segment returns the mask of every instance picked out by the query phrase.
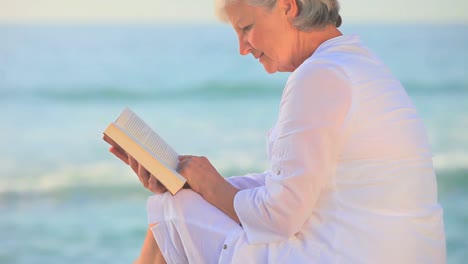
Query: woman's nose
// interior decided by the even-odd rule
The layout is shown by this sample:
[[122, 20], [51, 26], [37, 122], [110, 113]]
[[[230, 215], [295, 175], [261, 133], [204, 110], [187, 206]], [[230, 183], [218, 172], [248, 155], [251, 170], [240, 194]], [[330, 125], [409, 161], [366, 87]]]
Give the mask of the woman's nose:
[[239, 50], [241, 55], [247, 55], [251, 53], [252, 47], [248, 41], [247, 41], [245, 37], [239, 37]]

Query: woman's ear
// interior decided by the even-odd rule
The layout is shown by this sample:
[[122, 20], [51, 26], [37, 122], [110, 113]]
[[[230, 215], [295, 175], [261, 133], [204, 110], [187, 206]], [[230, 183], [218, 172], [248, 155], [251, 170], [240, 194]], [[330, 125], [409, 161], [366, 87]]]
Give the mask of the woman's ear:
[[279, 8], [285, 13], [283, 14], [289, 18], [287, 19], [292, 19], [296, 17], [297, 16], [299, 11], [298, 6], [296, 0], [279, 0], [278, 2]]

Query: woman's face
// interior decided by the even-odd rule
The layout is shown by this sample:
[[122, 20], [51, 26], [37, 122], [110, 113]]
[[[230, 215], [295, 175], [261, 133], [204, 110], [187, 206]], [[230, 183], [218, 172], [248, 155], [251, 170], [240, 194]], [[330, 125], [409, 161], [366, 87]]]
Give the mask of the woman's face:
[[246, 1], [240, 1], [226, 6], [226, 11], [229, 19], [238, 36], [239, 44], [240, 54], [245, 55], [251, 54], [262, 63], [265, 69], [269, 73], [273, 73], [279, 71], [292, 71], [295, 69], [290, 66], [292, 45], [290, 36], [293, 31], [293, 27], [289, 23], [283, 10], [277, 6], [271, 10], [260, 7], [254, 7], [244, 3]]

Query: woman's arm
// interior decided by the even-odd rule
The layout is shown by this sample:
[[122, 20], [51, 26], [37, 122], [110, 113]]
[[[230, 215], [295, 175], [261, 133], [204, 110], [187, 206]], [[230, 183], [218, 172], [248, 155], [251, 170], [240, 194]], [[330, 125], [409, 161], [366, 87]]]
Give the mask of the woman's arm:
[[283, 94], [279, 116], [276, 128], [277, 136], [272, 146], [271, 163], [271, 175], [267, 177], [265, 185], [257, 188], [241, 190], [235, 197], [234, 206], [237, 214], [246, 233], [247, 238], [250, 243], [265, 243], [282, 241], [290, 238], [300, 230], [316, 209], [322, 193], [333, 186], [333, 180], [341, 149], [341, 144], [344, 139], [345, 122], [350, 114], [351, 98], [351, 85], [345, 74], [332, 65], [305, 65], [303, 69], [290, 78]]
[[239, 219], [234, 209], [234, 196], [240, 191], [222, 177], [206, 157], [202, 157], [187, 155], [179, 157], [179, 173], [186, 178], [188, 183], [193, 190], [201, 195], [205, 200], [219, 209], [231, 218], [238, 223], [240, 223]]
[[223, 178], [205, 157], [181, 156], [179, 172], [186, 178], [192, 189], [202, 195], [204, 199], [225, 213], [243, 226], [250, 243], [278, 242], [289, 238], [298, 232], [313, 212], [323, 190], [330, 187], [337, 161], [338, 149], [342, 139], [342, 128], [350, 109], [351, 97], [351, 88], [347, 77], [337, 69], [320, 65], [289, 80], [281, 104], [280, 114], [277, 125], [278, 136], [273, 146], [271, 165], [271, 175], [265, 178], [265, 184], [254, 188], [239, 190]]
[[265, 179], [267, 174], [268, 176], [269, 172], [270, 171], [264, 171], [266, 172], [258, 173], [250, 173], [246, 175], [242, 176], [233, 176], [225, 179], [229, 182], [229, 183], [235, 187], [240, 190], [254, 188], [265, 185]]

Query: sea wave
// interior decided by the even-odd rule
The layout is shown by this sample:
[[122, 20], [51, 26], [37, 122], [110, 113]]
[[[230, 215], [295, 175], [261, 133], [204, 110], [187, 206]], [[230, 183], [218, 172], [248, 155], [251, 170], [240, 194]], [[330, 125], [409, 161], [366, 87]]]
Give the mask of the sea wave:
[[[128, 168], [118, 165], [113, 161], [104, 161], [83, 165], [65, 164], [52, 168], [36, 168], [37, 174], [18, 169], [13, 173], [16, 175], [9, 175], [4, 181], [0, 181], [0, 207], [3, 201], [7, 203], [18, 200], [34, 198], [41, 199], [71, 199], [120, 198], [140, 197], [150, 194], [141, 185], [134, 173]], [[439, 180], [450, 182], [459, 178], [466, 180], [468, 173], [468, 154], [464, 152], [454, 152], [435, 155], [434, 164]], [[244, 157], [239, 157], [234, 160], [222, 160], [217, 163], [218, 168], [223, 175], [237, 175], [254, 171], [259, 171], [258, 165], [263, 162], [259, 161], [253, 161]], [[16, 165], [10, 162], [10, 167]], [[4, 162], [0, 164], [9, 165]]]
[[16, 170], [13, 175], [8, 175], [8, 181], [0, 181], [0, 200], [9, 201], [19, 199], [26, 197], [51, 198], [80, 197], [91, 195], [92, 196], [127, 196], [134, 193], [141, 188], [136, 177], [132, 177], [131, 171], [123, 171], [121, 167], [109, 162], [101, 162], [92, 164], [79, 166], [70, 164], [47, 169], [36, 168], [34, 173], [20, 170]]
[[[67, 87], [59, 89], [55, 88], [39, 88], [28, 91], [13, 89], [6, 89], [0, 90], [0, 100], [9, 100], [38, 99], [51, 101], [78, 102], [87, 102], [94, 101], [98, 102], [133, 101], [147, 101], [191, 99], [212, 99], [222, 99], [249, 98], [280, 97], [283, 86], [283, 83], [253, 82], [220, 82], [205, 83], [191, 87], [175, 87], [171, 89], [162, 89], [155, 87], [146, 87], [143, 89], [137, 89], [130, 87], [106, 87], [100, 86], [94, 87]], [[422, 95], [461, 94], [468, 94], [468, 82], [451, 82], [431, 83], [408, 81], [401, 82], [409, 94]]]
[[[103, 161], [86, 164], [74, 164], [70, 162], [63, 164], [58, 164], [54, 167], [46, 166], [37, 166], [21, 169], [20, 162], [12, 160], [8, 161], [0, 161], [0, 168], [7, 168], [8, 175], [4, 174], [0, 175], [0, 179], [5, 179], [0, 184], [0, 207], [3, 201], [9, 202], [34, 197], [38, 199], [72, 199], [76, 198], [83, 199], [101, 197], [121, 197], [123, 198], [150, 194], [143, 187], [136, 176], [130, 168], [112, 159], [107, 161]], [[259, 171], [255, 166], [263, 163], [260, 161], [255, 161], [244, 156], [240, 156], [235, 159], [217, 161], [217, 168], [224, 175], [238, 175], [243, 172], [247, 173], [253, 171]], [[13, 170], [8, 170], [8, 168], [16, 168]]]
[[456, 151], [452, 151], [443, 153], [437, 153], [435, 154], [433, 159], [435, 168], [439, 170], [449, 170], [451, 169], [464, 170], [468, 171], [468, 152], [463, 150], [464, 151], [460, 150]]
[[130, 87], [97, 87], [93, 88], [85, 87], [72, 87], [59, 89], [49, 88], [35, 89], [31, 91], [26, 91], [6, 90], [0, 91], [0, 99], [40, 99], [54, 101], [76, 102], [89, 101], [150, 101], [180, 99], [213, 98], [232, 98], [276, 96], [280, 96], [282, 87], [278, 84], [262, 83], [246, 83], [213, 82], [191, 87], [176, 87], [172, 89], [161, 89], [150, 87], [143, 89], [134, 89]]
[[429, 95], [452, 94], [468, 94], [468, 82], [458, 81], [452, 81], [430, 82], [406, 81], [402, 81], [402, 84], [409, 94], [422, 94]]

